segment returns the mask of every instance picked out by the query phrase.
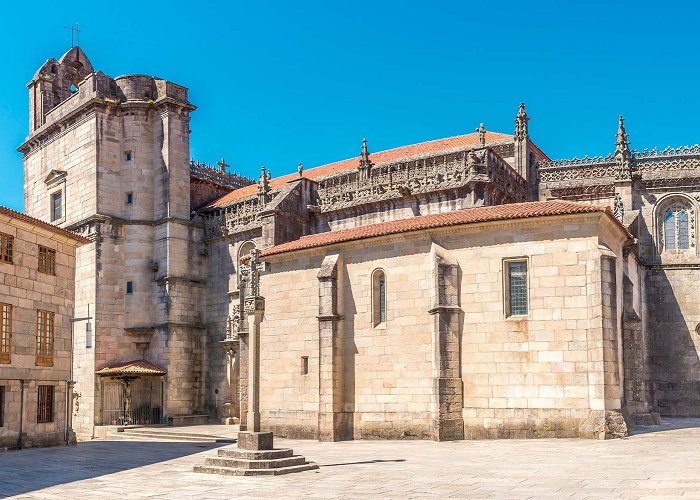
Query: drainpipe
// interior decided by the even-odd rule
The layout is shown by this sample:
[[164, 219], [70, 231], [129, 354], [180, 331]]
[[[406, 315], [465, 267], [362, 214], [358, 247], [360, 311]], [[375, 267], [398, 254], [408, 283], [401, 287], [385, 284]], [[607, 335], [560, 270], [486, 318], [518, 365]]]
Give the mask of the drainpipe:
[[21, 450], [23, 447], [23, 422], [24, 410], [23, 412], [24, 404], [24, 383], [25, 383], [24, 379], [20, 379], [20, 416], [19, 427], [18, 448]]

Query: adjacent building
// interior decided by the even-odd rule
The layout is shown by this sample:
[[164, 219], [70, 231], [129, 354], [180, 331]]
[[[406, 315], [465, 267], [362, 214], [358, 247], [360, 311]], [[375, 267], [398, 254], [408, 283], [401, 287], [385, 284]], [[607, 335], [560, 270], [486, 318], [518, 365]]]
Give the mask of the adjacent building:
[[72, 369], [72, 340], [74, 309], [76, 249], [88, 241], [68, 231], [0, 206], [0, 448], [43, 446], [75, 442], [75, 436], [71, 429]]

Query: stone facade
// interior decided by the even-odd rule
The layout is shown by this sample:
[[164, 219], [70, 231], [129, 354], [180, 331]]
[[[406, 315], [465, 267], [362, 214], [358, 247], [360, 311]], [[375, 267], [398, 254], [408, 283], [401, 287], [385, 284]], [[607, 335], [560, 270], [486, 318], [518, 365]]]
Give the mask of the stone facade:
[[[633, 152], [621, 118], [612, 155], [553, 162], [529, 137], [529, 118], [522, 104], [516, 114], [514, 134], [493, 133], [481, 125], [474, 133], [372, 153], [364, 140], [358, 157], [273, 178], [264, 166], [257, 182], [229, 172], [224, 158], [214, 166], [189, 159], [189, 115], [194, 109], [183, 86], [143, 74], [111, 78], [96, 70], [79, 47], [46, 62], [30, 82], [30, 134], [20, 147], [25, 163], [25, 210], [30, 215], [80, 233], [91, 241], [77, 250], [75, 315], [94, 314], [94, 348], [87, 348], [79, 331], [75, 339], [76, 392], [82, 401], [73, 425], [81, 437], [93, 437], [95, 426], [112, 422], [109, 391], [125, 395], [120, 377], [97, 376], [94, 372], [133, 360], [147, 360], [167, 373], [160, 379], [143, 378], [133, 387], [162, 387], [148, 421], [177, 416], [207, 415], [246, 426], [250, 409], [250, 321], [245, 305], [260, 293], [266, 308], [260, 320], [260, 397], [253, 412], [265, 426], [283, 435], [331, 440], [375, 437], [453, 439], [465, 437], [612, 436], [624, 432], [623, 413], [629, 422], [654, 420], [655, 414], [698, 415], [700, 410], [697, 288], [697, 231], [699, 147]], [[600, 216], [586, 215], [575, 221], [483, 226], [436, 240], [427, 234], [390, 238], [375, 245], [357, 243], [273, 259], [256, 294], [242, 269], [251, 250], [276, 248], [311, 235], [332, 235], [371, 225], [379, 236], [393, 223], [477, 209], [554, 199], [609, 205], [631, 239]], [[529, 267], [531, 309], [526, 319], [504, 317], [503, 265], [512, 257], [526, 260]], [[370, 316], [378, 291], [375, 270], [384, 272], [388, 320], [378, 327]]]
[[[0, 262], [0, 394], [0, 448], [22, 448], [76, 442], [71, 428], [72, 377], [71, 362], [72, 323], [74, 304], [76, 248], [88, 242], [82, 238], [0, 206], [0, 237], [3, 241]], [[52, 316], [53, 330], [47, 332], [48, 342], [47, 349], [40, 349], [37, 344], [39, 315], [45, 312]], [[39, 408], [40, 385], [51, 393], [49, 401], [44, 400], [43, 411]], [[49, 250], [53, 264], [44, 267], [40, 248]], [[7, 253], [8, 236], [11, 242], [11, 254]]]

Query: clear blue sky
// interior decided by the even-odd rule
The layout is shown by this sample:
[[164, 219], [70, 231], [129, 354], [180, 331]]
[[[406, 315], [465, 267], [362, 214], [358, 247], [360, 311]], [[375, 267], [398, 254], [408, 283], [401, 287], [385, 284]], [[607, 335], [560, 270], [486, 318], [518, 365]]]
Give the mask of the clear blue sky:
[[699, 143], [700, 88], [700, 44], [698, 39], [700, 8], [695, 2], [607, 1], [565, 2], [491, 1], [245, 1], [100, 2], [75, 0], [67, 2], [8, 2], [3, 5], [4, 20], [0, 36], [3, 53], [0, 80], [0, 204], [23, 209], [22, 161], [16, 150], [28, 131], [27, 82], [44, 60], [62, 55], [70, 46], [70, 34], [62, 26], [78, 21], [82, 29], [81, 45], [96, 68], [111, 76], [130, 73], [152, 74], [189, 87], [191, 101], [200, 108], [192, 114], [192, 157], [212, 163], [223, 155], [235, 169], [255, 177], [264, 163], [275, 175], [293, 171], [300, 160], [307, 168], [358, 154], [362, 137], [367, 136], [370, 151], [471, 132], [483, 121], [489, 130], [511, 133], [518, 103], [525, 100], [531, 119], [530, 132], [535, 142], [554, 158], [607, 153], [613, 149], [617, 114], [624, 113], [633, 148]]

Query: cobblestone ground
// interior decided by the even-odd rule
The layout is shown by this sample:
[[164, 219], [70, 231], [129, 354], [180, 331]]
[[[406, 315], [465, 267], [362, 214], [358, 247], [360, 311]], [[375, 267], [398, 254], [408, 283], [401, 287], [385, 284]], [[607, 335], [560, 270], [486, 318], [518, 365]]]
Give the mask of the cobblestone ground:
[[[700, 498], [700, 419], [666, 420], [662, 427], [643, 429], [630, 438], [608, 441], [570, 440], [515, 440], [444, 442], [412, 441], [358, 441], [335, 443], [320, 443], [312, 441], [276, 440], [276, 447], [292, 447], [321, 466], [319, 470], [278, 477], [227, 477], [192, 473], [193, 465], [203, 463], [204, 457], [215, 456], [218, 445], [176, 441], [91, 441], [76, 446], [0, 453], [0, 495], [22, 498], [374, 498], [673, 498]], [[215, 434], [222, 435], [222, 427], [217, 425]]]

